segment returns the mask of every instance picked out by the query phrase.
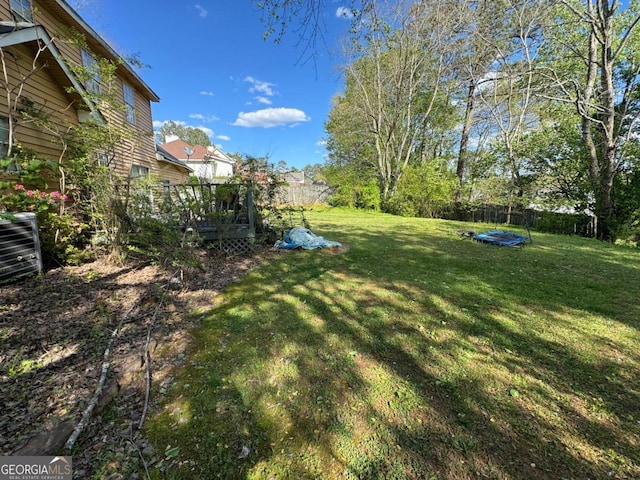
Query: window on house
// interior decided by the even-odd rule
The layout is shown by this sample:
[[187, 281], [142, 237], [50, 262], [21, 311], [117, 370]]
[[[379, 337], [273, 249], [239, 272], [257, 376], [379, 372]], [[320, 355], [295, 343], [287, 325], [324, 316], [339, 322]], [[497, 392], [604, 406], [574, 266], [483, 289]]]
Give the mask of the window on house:
[[10, 3], [14, 19], [17, 22], [26, 22], [33, 23], [33, 18], [31, 4], [30, 0], [11, 0]]
[[99, 66], [97, 61], [90, 53], [83, 49], [81, 51], [82, 59], [82, 63], [88, 74], [88, 78], [85, 82], [85, 87], [89, 92], [96, 93], [100, 94], [100, 81]]
[[104, 152], [96, 152], [95, 155], [96, 162], [98, 166], [104, 166], [108, 167], [110, 163], [110, 159], [108, 154]]
[[127, 119], [130, 123], [135, 124], [136, 120], [135, 115], [135, 103], [134, 90], [127, 84], [123, 82], [123, 90], [124, 100], [126, 108]]
[[0, 117], [0, 158], [6, 158], [8, 152], [9, 140], [9, 122], [7, 117]]
[[131, 168], [131, 172], [130, 174], [131, 178], [136, 178], [149, 176], [149, 169], [150, 168], [139, 165], [134, 164]]
[[[6, 117], [0, 117], [0, 159], [6, 159], [7, 157], [9, 145], [9, 119]], [[15, 173], [20, 171], [20, 167], [14, 158], [7, 162], [2, 162], [2, 166], [0, 168], [2, 171], [10, 173]]]

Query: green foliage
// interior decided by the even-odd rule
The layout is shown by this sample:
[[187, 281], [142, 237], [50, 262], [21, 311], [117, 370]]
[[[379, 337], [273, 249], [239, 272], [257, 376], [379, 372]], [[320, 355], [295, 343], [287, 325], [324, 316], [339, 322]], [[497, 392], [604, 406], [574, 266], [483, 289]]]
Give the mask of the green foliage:
[[122, 209], [123, 219], [121, 226], [126, 229], [122, 233], [123, 239], [127, 252], [142, 256], [153, 263], [176, 267], [200, 267], [201, 263], [197, 256], [196, 250], [201, 244], [200, 238], [190, 229], [182, 231], [173, 219], [177, 218], [177, 214], [182, 211], [183, 205], [176, 205], [165, 200], [163, 191], [158, 187], [159, 183], [157, 178], [153, 176], [130, 179], [127, 190], [126, 205], [116, 205], [115, 209]]
[[173, 135], [177, 136], [182, 140], [191, 146], [200, 145], [204, 147], [211, 146], [212, 144], [211, 140], [205, 132], [199, 129], [182, 125], [173, 121], [168, 121], [162, 125], [156, 134], [156, 137], [159, 143], [165, 143], [166, 136]]
[[380, 210], [381, 201], [380, 198], [380, 190], [376, 180], [371, 179], [368, 182], [356, 181], [353, 184], [345, 182], [340, 184], [335, 188], [335, 192], [330, 198], [329, 203], [335, 206], [339, 206], [352, 207], [370, 210]]
[[24, 185], [35, 188], [47, 189], [50, 183], [57, 183], [56, 175], [60, 165], [55, 161], [42, 158], [33, 150], [24, 148], [20, 145], [14, 145], [12, 157], [0, 159], [0, 182], [7, 182], [11, 183], [15, 180]]
[[[616, 196], [616, 216], [617, 222], [615, 230], [616, 243], [637, 247], [640, 243], [640, 200], [640, 164], [636, 164], [631, 167], [630, 171], [624, 172], [618, 177], [615, 190]], [[634, 151], [639, 147], [636, 143]]]
[[550, 119], [539, 128], [524, 137], [520, 142], [517, 154], [524, 159], [528, 171], [532, 173], [534, 181], [531, 201], [551, 209], [562, 207], [570, 207], [582, 210], [590, 206], [590, 194], [593, 190], [589, 169], [589, 162], [580, 133], [578, 120], [574, 113], [566, 107], [557, 107], [546, 113]]
[[275, 239], [282, 238], [284, 231], [298, 225], [308, 226], [304, 213], [304, 208], [279, 205], [278, 198], [278, 189], [285, 184], [275, 165], [269, 162], [267, 158], [245, 157], [238, 159], [238, 173], [233, 178], [252, 191], [254, 206], [254, 217], [258, 242], [273, 243]]
[[[47, 190], [48, 184], [53, 178], [58, 165], [54, 162], [40, 159], [29, 151], [26, 156], [0, 160], [0, 168], [4, 167], [0, 174], [0, 211], [11, 212], [33, 212], [37, 219], [42, 254], [46, 264], [77, 264], [92, 258], [92, 254], [86, 249], [88, 225], [78, 220], [67, 208], [70, 200], [69, 196], [57, 190]], [[16, 179], [10, 181], [11, 176]]]
[[592, 219], [587, 214], [568, 214], [545, 211], [541, 213], [541, 217], [536, 223], [535, 227], [536, 231], [558, 234], [571, 235], [575, 234], [587, 236], [588, 232], [588, 226]]
[[129, 251], [163, 266], [201, 268], [201, 263], [196, 254], [196, 250], [201, 241], [189, 231], [183, 232], [169, 225], [165, 220], [146, 216], [137, 219], [132, 222], [131, 231], [128, 236], [128, 247]]
[[397, 215], [415, 217], [436, 217], [442, 205], [451, 202], [457, 186], [457, 177], [448, 167], [445, 161], [437, 159], [433, 161], [409, 166], [398, 187], [398, 192], [387, 202], [386, 211]]
[[379, 184], [374, 171], [368, 168], [365, 162], [342, 160], [336, 158], [335, 160], [331, 160], [322, 170], [324, 176], [329, 185], [333, 188], [335, 193], [331, 197], [329, 201], [332, 205], [352, 207], [375, 210], [379, 210], [381, 205], [380, 189]]

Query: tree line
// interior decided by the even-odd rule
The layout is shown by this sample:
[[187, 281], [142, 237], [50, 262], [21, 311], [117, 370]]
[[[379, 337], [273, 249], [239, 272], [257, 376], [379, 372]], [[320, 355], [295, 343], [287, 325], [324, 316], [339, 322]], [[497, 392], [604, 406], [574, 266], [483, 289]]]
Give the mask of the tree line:
[[[372, 1], [352, 2], [354, 22], [350, 37], [344, 42], [344, 91], [335, 97], [326, 125], [329, 157], [321, 172], [338, 189], [337, 202], [408, 215], [425, 214], [434, 202], [450, 202], [462, 209], [470, 203], [497, 203], [508, 206], [589, 211], [597, 218], [597, 238], [610, 240], [637, 232], [640, 221], [640, 171], [638, 159], [640, 52], [640, 3], [634, 0], [622, 4], [616, 0], [492, 0]], [[271, 1], [263, 6], [285, 26], [296, 2]], [[308, 13], [322, 4], [303, 5], [306, 22], [315, 18]], [[269, 33], [279, 32], [272, 24]]]

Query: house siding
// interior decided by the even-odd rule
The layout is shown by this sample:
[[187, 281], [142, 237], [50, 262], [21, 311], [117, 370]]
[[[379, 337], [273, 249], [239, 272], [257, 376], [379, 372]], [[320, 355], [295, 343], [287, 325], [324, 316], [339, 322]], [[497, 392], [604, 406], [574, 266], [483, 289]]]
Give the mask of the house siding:
[[[71, 100], [61, 87], [53, 80], [48, 68], [43, 68], [36, 71], [24, 85], [24, 90], [21, 97], [33, 101], [37, 108], [41, 108], [45, 114], [51, 117], [52, 123], [51, 128], [62, 134], [66, 132], [69, 125], [77, 124], [77, 112], [71, 105]], [[43, 130], [32, 123], [20, 120], [15, 128], [14, 137], [15, 143], [27, 148], [31, 149], [48, 158], [58, 160], [62, 152], [62, 146], [56, 135], [51, 133], [43, 134]], [[24, 46], [14, 46], [6, 49], [11, 55], [5, 55], [6, 64], [10, 85], [16, 85], [20, 83], [21, 75], [32, 70], [32, 60], [33, 56], [30, 50]], [[5, 92], [0, 97], [0, 115], [7, 117], [9, 109]]]
[[[111, 88], [118, 103], [124, 106], [123, 82], [128, 84], [134, 91], [135, 124], [129, 123], [125, 110], [108, 108], [102, 104], [100, 110], [110, 127], [116, 130], [122, 129], [126, 132], [125, 139], [116, 146], [111, 165], [118, 174], [125, 176], [129, 174], [132, 164], [148, 167], [151, 174], [161, 175], [161, 166], [155, 158], [151, 101], [158, 101], [157, 96], [131, 71], [121, 65], [116, 70], [116, 77], [111, 85], [101, 85], [103, 89]], [[88, 31], [56, 1], [52, 0], [32, 0], [34, 23], [43, 26], [52, 38], [57, 48], [70, 65], [82, 65], [81, 47], [65, 39], [71, 29], [83, 33], [87, 44], [82, 47], [97, 58], [106, 58], [112, 61], [117, 61], [112, 50], [107, 49], [103, 43], [92, 36], [96, 32]], [[88, 107], [76, 98], [76, 103], [72, 105], [72, 97], [63, 90], [70, 83], [61, 73], [59, 68], [45, 69], [29, 80], [24, 92], [37, 104], [45, 105], [60, 131], [79, 124], [78, 110], [88, 111]], [[16, 142], [33, 149], [46, 156], [58, 159], [62, 150], [55, 146], [52, 135], [39, 130], [33, 126], [19, 126], [15, 136]], [[33, 55], [26, 46], [5, 48], [5, 51], [18, 52], [24, 68], [30, 71]], [[12, 20], [10, 0], [0, 0], [0, 20]], [[173, 169], [175, 177], [184, 181], [188, 176], [177, 168], [170, 166], [162, 166], [163, 170]], [[11, 71], [12, 81], [18, 81], [18, 70]], [[6, 100], [0, 99], [0, 107], [7, 111]]]
[[[126, 111], [102, 108], [101, 112], [109, 123], [115, 128], [123, 128], [128, 132], [128, 136], [116, 150], [112, 165], [116, 173], [122, 175], [129, 175], [130, 169], [133, 164], [144, 166], [150, 169], [150, 173], [157, 174], [160, 168], [155, 160], [155, 152], [150, 101], [142, 95], [133, 82], [127, 82], [134, 91], [136, 116], [136, 125], [127, 122]], [[56, 2], [48, 1], [33, 2], [34, 8], [34, 22], [43, 25], [53, 38], [56, 45], [64, 56], [71, 64], [82, 65], [81, 46], [63, 39], [67, 36], [69, 28], [82, 32], [81, 25], [74, 24]], [[122, 73], [123, 68], [119, 68], [116, 74], [113, 85], [108, 86], [102, 83], [101, 88], [112, 88], [119, 104], [124, 105], [123, 83], [125, 80]], [[107, 52], [89, 35], [83, 32], [86, 42], [85, 49], [96, 58], [106, 58], [113, 60]], [[62, 17], [68, 22], [64, 24]]]
[[158, 162], [159, 167], [159, 171], [158, 176], [161, 181], [168, 180], [172, 184], [179, 184], [186, 183], [189, 173], [186, 169], [178, 170], [178, 168], [170, 164], [162, 162]]

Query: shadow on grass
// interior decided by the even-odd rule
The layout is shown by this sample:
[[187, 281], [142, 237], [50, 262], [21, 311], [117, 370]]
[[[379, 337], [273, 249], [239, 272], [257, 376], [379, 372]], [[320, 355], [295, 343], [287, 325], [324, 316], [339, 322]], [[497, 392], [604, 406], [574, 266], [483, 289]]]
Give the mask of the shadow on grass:
[[352, 249], [338, 257], [316, 252], [288, 252], [229, 289], [226, 303], [209, 313], [196, 333], [188, 367], [182, 371], [159, 416], [151, 422], [148, 430], [158, 448], [179, 443], [181, 463], [165, 474], [167, 478], [451, 478], [557, 479], [562, 478], [632, 478], [640, 476], [637, 460], [640, 406], [637, 344], [639, 315], [628, 286], [640, 284], [640, 258], [634, 253], [626, 264], [617, 250], [588, 245], [594, 256], [550, 235], [524, 249], [504, 249], [461, 240], [447, 233], [450, 223], [437, 223], [443, 231], [426, 233], [424, 226], [398, 219], [396, 228], [331, 225], [322, 234], [348, 243]]

